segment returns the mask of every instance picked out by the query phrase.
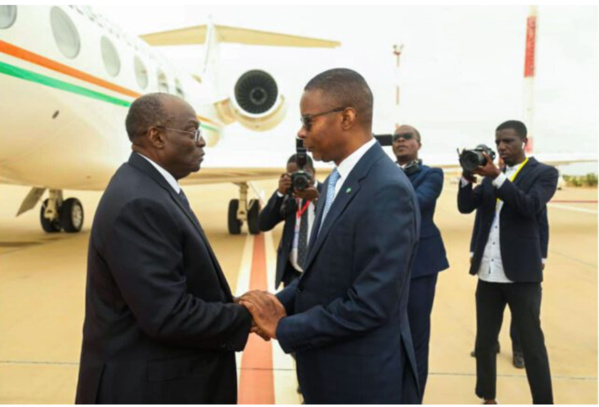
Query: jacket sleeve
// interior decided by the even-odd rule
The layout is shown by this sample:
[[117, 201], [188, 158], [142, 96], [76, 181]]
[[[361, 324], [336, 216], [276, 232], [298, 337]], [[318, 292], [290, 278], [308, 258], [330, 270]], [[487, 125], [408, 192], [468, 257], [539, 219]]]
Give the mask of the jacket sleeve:
[[460, 213], [467, 214], [472, 212], [478, 208], [482, 203], [483, 195], [483, 191], [482, 182], [473, 189], [472, 183], [469, 183], [465, 186], [459, 185], [458, 190], [458, 209]]
[[[220, 302], [208, 302], [189, 293], [184, 267], [181, 228], [160, 203], [147, 199], [138, 199], [126, 205], [116, 219], [111, 232], [105, 242], [106, 260], [124, 301], [123, 307], [128, 307], [144, 332], [155, 339], [172, 345], [194, 347], [205, 349], [242, 350], [247, 340], [251, 323], [251, 316], [245, 308], [237, 304]], [[197, 270], [199, 274], [213, 270]]]
[[294, 312], [294, 308], [295, 296], [299, 280], [300, 279], [296, 279], [276, 295], [279, 300], [282, 304], [286, 310], [287, 315], [292, 315]]
[[344, 296], [338, 298], [327, 304], [315, 306], [305, 311], [281, 319], [277, 328], [277, 338], [283, 350], [288, 353], [332, 344], [375, 329], [387, 323], [390, 317], [396, 312], [409, 279], [412, 252], [418, 239], [417, 222], [417, 210], [414, 206], [413, 196], [409, 189], [395, 185], [386, 185], [373, 193], [370, 205], [356, 217], [356, 227], [352, 242], [348, 242], [356, 250], [354, 258], [360, 273]]
[[259, 215], [259, 229], [262, 231], [269, 231], [275, 227], [278, 223], [284, 220], [283, 216], [281, 214], [281, 207], [286, 196], [280, 197], [278, 196], [277, 191], [275, 191], [264, 208]]
[[539, 175], [529, 190], [525, 192], [508, 180], [504, 181], [501, 187], [497, 189], [497, 196], [515, 212], [524, 217], [535, 217], [545, 208], [547, 203], [553, 196], [556, 190], [558, 179], [558, 171], [553, 167], [547, 166]]
[[439, 168], [431, 168], [422, 181], [415, 189], [416, 196], [419, 204], [420, 210], [423, 212], [433, 207], [435, 204], [442, 191], [443, 185], [443, 171]]

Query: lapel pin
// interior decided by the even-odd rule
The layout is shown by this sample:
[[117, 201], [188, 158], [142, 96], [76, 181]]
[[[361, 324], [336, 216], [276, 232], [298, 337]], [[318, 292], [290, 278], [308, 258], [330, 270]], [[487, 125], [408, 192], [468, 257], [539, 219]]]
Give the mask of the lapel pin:
[[346, 190], [346, 194], [349, 194], [351, 192], [351, 188], [349, 186]]

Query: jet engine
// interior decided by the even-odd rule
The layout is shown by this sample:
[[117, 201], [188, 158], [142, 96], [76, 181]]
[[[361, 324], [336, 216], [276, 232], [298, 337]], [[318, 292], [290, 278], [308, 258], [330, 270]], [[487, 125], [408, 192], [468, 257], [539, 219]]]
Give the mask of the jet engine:
[[269, 73], [261, 70], [250, 70], [239, 77], [234, 87], [234, 97], [215, 103], [216, 109], [222, 121], [226, 124], [236, 121], [248, 129], [256, 131], [263, 131], [270, 130], [282, 121], [285, 115], [286, 107], [284, 96], [280, 94], [276, 81]]

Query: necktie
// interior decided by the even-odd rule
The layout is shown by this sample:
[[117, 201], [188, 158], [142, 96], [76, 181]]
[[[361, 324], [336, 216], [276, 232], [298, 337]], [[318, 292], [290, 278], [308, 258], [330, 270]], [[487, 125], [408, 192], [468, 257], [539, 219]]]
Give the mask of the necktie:
[[187, 209], [191, 210], [190, 204], [186, 196], [183, 191], [183, 189], [180, 189], [179, 196]]
[[[298, 245], [298, 257], [297, 261], [299, 266], [304, 270], [305, 263], [307, 259], [308, 249], [308, 216], [309, 204], [303, 212], [300, 219], [297, 220], [300, 222], [299, 228]], [[302, 200], [302, 204], [298, 206], [302, 209], [305, 204]]]
[[324, 223], [326, 216], [332, 205], [334, 199], [335, 191], [335, 186], [340, 177], [340, 175], [335, 167], [329, 177], [327, 191], [325, 206], [323, 212], [323, 214], [320, 225], [320, 230]]

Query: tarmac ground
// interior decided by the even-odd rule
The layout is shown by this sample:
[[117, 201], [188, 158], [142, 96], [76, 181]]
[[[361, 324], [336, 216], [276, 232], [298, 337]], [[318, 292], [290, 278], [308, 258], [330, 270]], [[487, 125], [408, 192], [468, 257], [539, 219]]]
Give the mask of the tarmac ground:
[[[1, 185], [0, 215], [0, 404], [68, 404], [73, 403], [77, 378], [84, 310], [87, 247], [91, 223], [101, 192], [65, 192], [65, 197], [76, 196], [83, 202], [86, 218], [84, 230], [77, 234], [44, 234], [39, 226], [39, 206], [17, 218], [13, 217], [29, 188]], [[541, 317], [550, 361], [555, 400], [558, 404], [597, 404], [597, 189], [568, 188], [557, 192], [549, 208], [550, 236], [548, 261], [546, 266]], [[439, 275], [433, 313], [429, 376], [424, 403], [429, 404], [480, 404], [474, 393], [475, 379], [475, 359], [468, 355], [474, 346], [475, 328], [474, 294], [477, 280], [468, 274], [469, 242], [474, 216], [459, 214], [456, 207], [457, 184], [447, 182], [438, 203], [435, 220], [442, 233], [451, 267]], [[186, 193], [207, 234], [234, 292], [241, 293], [253, 284], [245, 274], [250, 268], [252, 250], [264, 250], [266, 285], [272, 289], [275, 252], [282, 230], [281, 226], [259, 238], [245, 234], [232, 236], [227, 233], [226, 220], [228, 200], [238, 196], [237, 188], [231, 184], [186, 186]], [[251, 363], [263, 363], [260, 356], [253, 362], [240, 354], [240, 402], [295, 404], [299, 402], [292, 359], [282, 353], [275, 340], [271, 347], [263, 349], [273, 357], [268, 374], [260, 379], [273, 381], [274, 395], [269, 399], [252, 398], [249, 393], [254, 386], [244, 386], [244, 372], [251, 373]], [[501, 352], [498, 356], [498, 401], [503, 404], [530, 404], [531, 398], [524, 370], [513, 368], [509, 332], [509, 310], [500, 337]], [[268, 199], [276, 185], [276, 181], [255, 182], [256, 187]]]

